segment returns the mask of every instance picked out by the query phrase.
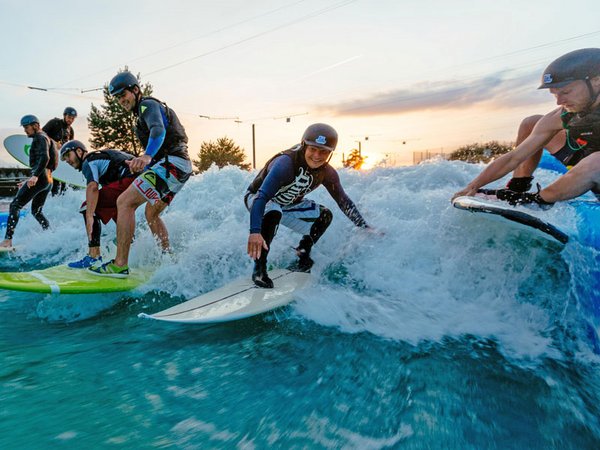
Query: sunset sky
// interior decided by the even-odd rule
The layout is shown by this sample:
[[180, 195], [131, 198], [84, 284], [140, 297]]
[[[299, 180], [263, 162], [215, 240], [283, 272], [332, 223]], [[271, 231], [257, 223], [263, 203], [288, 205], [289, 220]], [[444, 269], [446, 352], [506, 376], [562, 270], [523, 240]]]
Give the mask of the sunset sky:
[[[124, 65], [154, 86], [154, 94], [177, 112], [190, 137], [190, 153], [195, 157], [202, 142], [228, 136], [245, 149], [250, 161], [252, 149], [251, 126], [256, 125], [257, 164], [262, 165], [271, 155], [298, 142], [307, 124], [326, 121], [339, 131], [340, 141], [334, 164], [360, 143], [371, 164], [387, 156], [393, 164], [410, 164], [413, 151], [450, 151], [460, 145], [476, 141], [513, 140], [521, 117], [550, 111], [555, 103], [549, 92], [536, 90], [543, 69], [557, 56], [580, 47], [600, 47], [599, 7], [597, 1], [485, 1], [319, 0], [129, 1], [59, 1], [1, 2], [0, 37], [3, 44], [0, 71], [0, 138], [22, 133], [18, 120], [25, 114], [35, 114], [44, 122], [61, 114], [65, 106], [74, 106], [80, 113], [74, 127], [77, 137], [85, 141], [89, 135], [86, 119], [92, 103], [99, 106], [103, 101], [100, 89]], [[12, 164], [12, 158], [2, 149], [0, 162]], [[49, 90], [31, 90], [27, 85]]]

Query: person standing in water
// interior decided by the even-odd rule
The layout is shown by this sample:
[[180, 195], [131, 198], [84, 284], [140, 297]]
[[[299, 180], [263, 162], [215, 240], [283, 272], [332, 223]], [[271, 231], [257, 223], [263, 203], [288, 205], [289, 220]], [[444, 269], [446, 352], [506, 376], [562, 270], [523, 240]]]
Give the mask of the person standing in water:
[[34, 217], [40, 224], [45, 231], [50, 225], [42, 210], [52, 185], [52, 172], [58, 166], [58, 157], [56, 148], [53, 141], [41, 130], [39, 119], [33, 115], [22, 116], [20, 123], [28, 137], [32, 138], [32, 143], [29, 152], [29, 165], [31, 169], [31, 177], [22, 183], [9, 208], [9, 214], [4, 240], [0, 243], [0, 247], [12, 248], [12, 239], [19, 220], [20, 211], [27, 203], [32, 202], [31, 210]]

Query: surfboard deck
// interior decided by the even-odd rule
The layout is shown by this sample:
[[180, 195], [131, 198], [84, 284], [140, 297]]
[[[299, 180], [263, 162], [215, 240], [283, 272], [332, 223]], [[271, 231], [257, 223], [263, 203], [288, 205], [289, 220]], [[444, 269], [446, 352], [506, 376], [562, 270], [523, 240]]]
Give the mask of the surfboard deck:
[[[29, 167], [29, 150], [31, 145], [32, 139], [24, 135], [11, 135], [4, 139], [4, 146], [9, 154], [19, 162]], [[53, 173], [53, 178], [71, 185], [82, 187], [86, 187], [87, 184], [85, 178], [82, 174], [67, 163], [60, 160], [57, 168]]]
[[565, 233], [555, 226], [533, 215], [511, 206], [505, 202], [486, 199], [482, 197], [462, 196], [453, 200], [452, 204], [456, 208], [474, 213], [482, 213], [499, 219], [506, 223], [510, 223], [537, 234], [542, 237], [565, 244], [569, 241], [569, 236]]
[[84, 269], [72, 269], [63, 264], [44, 269], [27, 272], [8, 272], [0, 273], [0, 289], [29, 292], [60, 294], [79, 294], [102, 293], [128, 291], [136, 288], [148, 281], [152, 274], [152, 271], [141, 269], [134, 269], [128, 277], [124, 279], [97, 276]]
[[249, 276], [242, 277], [222, 287], [189, 300], [167, 309], [151, 315], [141, 313], [139, 317], [163, 321], [190, 324], [209, 324], [220, 323], [238, 320], [264, 313], [288, 304], [294, 300], [294, 292], [306, 284], [310, 278], [310, 273], [295, 272], [284, 269], [276, 269], [268, 273], [274, 283], [274, 289], [266, 289], [255, 286]]

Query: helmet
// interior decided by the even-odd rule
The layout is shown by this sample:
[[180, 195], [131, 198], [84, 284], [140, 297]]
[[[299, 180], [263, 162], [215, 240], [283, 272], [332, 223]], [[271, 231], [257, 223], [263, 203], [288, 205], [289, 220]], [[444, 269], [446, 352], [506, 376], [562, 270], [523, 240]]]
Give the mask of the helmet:
[[64, 161], [65, 156], [71, 151], [74, 151], [79, 148], [83, 150], [84, 152], [88, 152], [86, 147], [81, 141], [77, 140], [71, 140], [62, 145], [60, 149], [60, 159]]
[[64, 110], [63, 115], [69, 115], [75, 117], [77, 117], [77, 111], [72, 107], [66, 107]]
[[22, 127], [33, 124], [34, 123], [40, 123], [38, 118], [34, 115], [26, 115], [21, 118], [20, 123]]
[[338, 140], [338, 135], [334, 128], [329, 125], [321, 123], [317, 123], [309, 126], [305, 131], [302, 137], [302, 144], [323, 148], [332, 152], [335, 150]]
[[137, 77], [128, 71], [123, 71], [114, 76], [110, 82], [108, 87], [109, 93], [112, 96], [118, 95], [125, 90], [137, 86], [139, 87], [139, 83]]
[[570, 52], [560, 57], [551, 63], [545, 70], [542, 76], [542, 83], [538, 89], [553, 88], [559, 88], [577, 80], [586, 80], [600, 75], [600, 48], [586, 48]]

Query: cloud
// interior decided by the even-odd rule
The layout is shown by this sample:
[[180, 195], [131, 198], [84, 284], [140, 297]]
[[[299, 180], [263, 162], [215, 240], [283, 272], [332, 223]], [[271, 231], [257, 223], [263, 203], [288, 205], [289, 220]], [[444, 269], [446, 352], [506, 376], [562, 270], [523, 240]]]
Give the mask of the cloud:
[[419, 83], [409, 87], [378, 94], [363, 98], [342, 102], [332, 105], [317, 105], [317, 109], [340, 116], [361, 116], [401, 114], [436, 109], [458, 109], [471, 107], [476, 104], [485, 103], [490, 107], [516, 107], [547, 102], [548, 98], [536, 91], [539, 75], [533, 72], [510, 78], [503, 72], [475, 80], [462, 81], [458, 80], [430, 83]]

